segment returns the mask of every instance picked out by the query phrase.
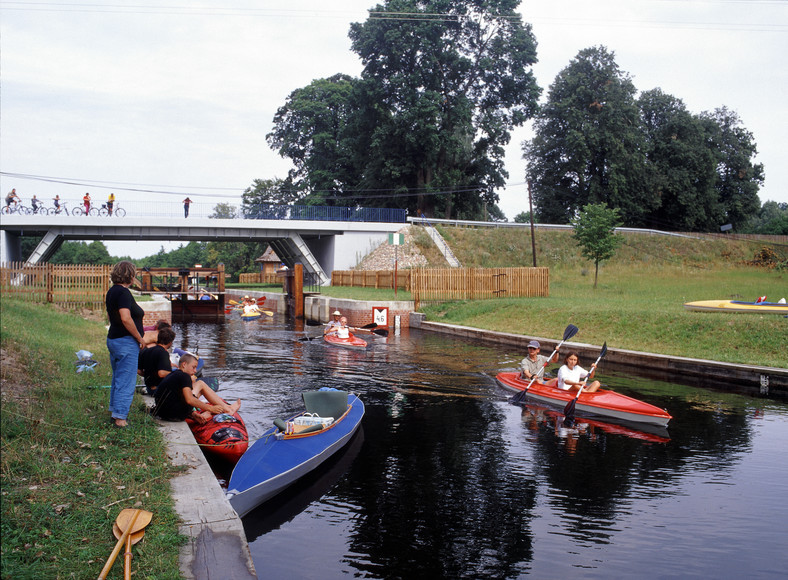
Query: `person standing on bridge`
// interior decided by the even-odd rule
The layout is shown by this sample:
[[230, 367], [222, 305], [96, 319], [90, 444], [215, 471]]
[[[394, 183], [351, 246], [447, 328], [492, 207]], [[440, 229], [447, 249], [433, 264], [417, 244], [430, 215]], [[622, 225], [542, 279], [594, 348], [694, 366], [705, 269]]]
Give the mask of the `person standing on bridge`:
[[189, 197], [188, 197], [183, 200], [184, 208], [184, 217], [188, 219], [189, 211], [189, 207], [192, 202]]

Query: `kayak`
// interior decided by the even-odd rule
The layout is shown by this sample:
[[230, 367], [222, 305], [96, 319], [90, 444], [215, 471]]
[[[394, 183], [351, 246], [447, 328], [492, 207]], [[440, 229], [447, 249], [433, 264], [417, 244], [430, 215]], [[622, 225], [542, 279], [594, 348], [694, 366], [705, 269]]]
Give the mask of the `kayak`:
[[[582, 413], [598, 415], [631, 422], [648, 424], [666, 427], [672, 417], [666, 410], [613, 391], [600, 389], [593, 393], [582, 392], [576, 404], [576, 410]], [[576, 396], [576, 391], [566, 391], [557, 388], [557, 379], [551, 379], [544, 383], [534, 382], [526, 393], [527, 397], [549, 404], [564, 406]], [[530, 381], [520, 379], [520, 372], [501, 372], [496, 377], [497, 382], [503, 387], [510, 390], [520, 392], [526, 389]]]
[[241, 314], [241, 318], [246, 321], [253, 320], [260, 318], [262, 316], [262, 312], [258, 311], [254, 312], [245, 312]]
[[743, 312], [747, 313], [778, 314], [788, 315], [788, 304], [772, 302], [751, 302], [727, 300], [707, 300], [690, 302], [684, 304], [685, 309], [695, 311]]
[[233, 470], [228, 486], [227, 498], [239, 516], [243, 516], [259, 505], [275, 496], [321, 464], [347, 444], [360, 425], [364, 412], [364, 405], [357, 396], [338, 389], [304, 392], [305, 411], [292, 416], [286, 420], [276, 419], [273, 427], [257, 440], [241, 458]]
[[324, 341], [329, 344], [336, 346], [359, 350], [368, 348], [368, 343], [364, 340], [355, 336], [353, 333], [349, 333], [349, 338], [340, 338], [333, 334], [328, 335], [324, 335]]
[[214, 415], [206, 424], [200, 424], [191, 419], [185, 419], [197, 442], [205, 453], [224, 460], [235, 465], [248, 448], [248, 433], [244, 421], [237, 412], [232, 415], [225, 413]]

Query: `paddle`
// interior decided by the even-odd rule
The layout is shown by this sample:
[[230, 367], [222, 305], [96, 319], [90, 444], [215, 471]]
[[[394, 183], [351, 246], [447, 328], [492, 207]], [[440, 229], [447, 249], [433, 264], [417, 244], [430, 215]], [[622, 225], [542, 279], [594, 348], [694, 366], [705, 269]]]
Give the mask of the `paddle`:
[[596, 367], [600, 360], [606, 355], [607, 349], [606, 342], [605, 342], [599, 355], [592, 367], [592, 371], [584, 378], [576, 395], [566, 406], [564, 410], [565, 419], [570, 421], [574, 419], [576, 403], [591, 373]]
[[375, 328], [379, 325], [373, 323], [360, 327], [353, 327], [354, 332], [355, 331], [369, 332], [380, 336], [387, 337], [389, 333], [388, 329]]
[[106, 578], [111, 568], [121, 549], [124, 545], [128, 536], [144, 529], [152, 519], [153, 514], [149, 511], [137, 509], [123, 509], [116, 519], [115, 523], [122, 532], [114, 549], [107, 561], [98, 578], [102, 580]]
[[[126, 539], [126, 547], [124, 555], [124, 580], [130, 580], [131, 574], [131, 546], [139, 542], [143, 537], [145, 533], [144, 528], [134, 533], [129, 534]], [[116, 523], [113, 523], [113, 534], [118, 540], [122, 536], [122, 532]]]
[[529, 383], [524, 390], [514, 396], [511, 400], [514, 403], [521, 403], [525, 401], [527, 392], [539, 376], [543, 374], [545, 369], [563, 343], [574, 336], [579, 330], [577, 326], [570, 324], [566, 328], [562, 339], [556, 347], [552, 354], [547, 359], [542, 368], [534, 375]]

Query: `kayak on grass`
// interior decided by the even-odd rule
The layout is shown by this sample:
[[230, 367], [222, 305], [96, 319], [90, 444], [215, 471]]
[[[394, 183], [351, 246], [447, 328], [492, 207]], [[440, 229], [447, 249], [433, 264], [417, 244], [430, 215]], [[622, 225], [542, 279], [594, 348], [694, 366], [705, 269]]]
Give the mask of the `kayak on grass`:
[[[613, 391], [602, 389], [592, 392], [582, 392], [576, 404], [576, 411], [638, 423], [646, 423], [666, 427], [672, 417], [666, 410]], [[576, 390], [562, 390], [557, 387], [557, 379], [551, 379], [543, 383], [534, 382], [527, 391], [526, 397], [549, 404], [564, 406], [576, 396]], [[523, 392], [531, 381], [520, 379], [520, 371], [513, 372], [501, 372], [496, 377], [497, 382], [504, 388], [517, 392]]]
[[788, 315], [788, 304], [775, 302], [751, 302], [728, 300], [707, 300], [690, 302], [684, 304], [685, 309], [693, 311], [741, 312], [747, 313], [776, 314]]

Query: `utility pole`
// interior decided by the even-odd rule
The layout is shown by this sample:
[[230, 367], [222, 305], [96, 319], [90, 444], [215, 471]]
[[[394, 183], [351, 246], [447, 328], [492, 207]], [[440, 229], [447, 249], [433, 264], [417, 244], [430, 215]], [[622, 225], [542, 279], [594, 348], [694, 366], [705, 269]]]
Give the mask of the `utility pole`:
[[534, 215], [533, 210], [531, 188], [531, 183], [528, 179], [527, 184], [529, 203], [530, 223], [531, 233], [532, 251], [533, 259], [533, 267], [537, 267], [536, 251], [535, 244], [534, 221]]

